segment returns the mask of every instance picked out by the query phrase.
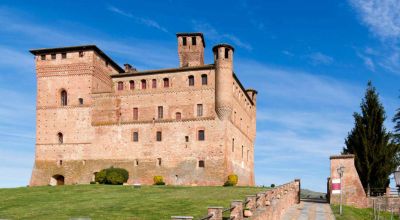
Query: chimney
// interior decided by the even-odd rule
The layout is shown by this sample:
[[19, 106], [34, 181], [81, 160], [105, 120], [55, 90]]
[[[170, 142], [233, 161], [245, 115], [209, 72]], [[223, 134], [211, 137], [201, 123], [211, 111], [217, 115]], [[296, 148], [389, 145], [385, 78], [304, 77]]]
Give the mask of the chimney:
[[133, 67], [129, 64], [124, 64], [124, 69], [125, 73], [137, 72], [136, 68]]
[[184, 67], [199, 66], [204, 65], [204, 53], [205, 43], [204, 38], [202, 33], [177, 33], [176, 36], [177, 36], [178, 44], [178, 52], [180, 64], [180, 67]]

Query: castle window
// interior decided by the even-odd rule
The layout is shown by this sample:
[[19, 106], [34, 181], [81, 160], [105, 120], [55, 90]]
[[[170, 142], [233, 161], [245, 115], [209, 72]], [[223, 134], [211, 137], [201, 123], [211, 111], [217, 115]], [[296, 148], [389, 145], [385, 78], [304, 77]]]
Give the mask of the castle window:
[[192, 37], [192, 45], [196, 45], [196, 37], [194, 37], [196, 36]]
[[138, 142], [138, 137], [139, 139], [138, 135], [138, 132], [133, 132], [133, 140], [134, 142]]
[[162, 165], [162, 159], [161, 158], [157, 158], [157, 165], [160, 166]]
[[229, 49], [227, 48], [225, 48], [225, 58], [229, 58]]
[[83, 105], [83, 98], [79, 98], [78, 101], [79, 101], [79, 105]]
[[204, 141], [205, 139], [205, 131], [203, 130], [198, 130], [198, 140], [200, 141]]
[[156, 79], [152, 79], [152, 88], [156, 88], [157, 87], [157, 83]]
[[63, 144], [63, 135], [60, 131], [57, 135], [58, 137], [58, 142], [59, 144]]
[[157, 131], [156, 136], [156, 141], [162, 141], [162, 132], [161, 131]]
[[187, 38], [185, 37], [182, 38], [183, 42], [183, 46], [186, 46], [187, 44]]
[[67, 57], [67, 53], [61, 53], [61, 55], [62, 59], [66, 59]]
[[176, 120], [181, 120], [181, 113], [180, 112], [176, 112]]
[[51, 58], [52, 60], [56, 59], [56, 54], [54, 52], [52, 55], [51, 53]]
[[169, 78], [164, 78], [163, 80], [164, 84], [164, 88], [168, 88], [169, 86]]
[[119, 91], [123, 90], [123, 88], [124, 86], [122, 81], [118, 82], [117, 86], [118, 84], [118, 89]]
[[63, 162], [62, 160], [59, 160], [59, 165], [62, 166]]
[[190, 86], [194, 86], [194, 77], [195, 76], [191, 75], [189, 77], [188, 75], [189, 85]]
[[79, 51], [79, 57], [83, 57], [84, 56], [84, 52], [83, 51]]
[[134, 163], [135, 166], [138, 166], [139, 164], [139, 160], [137, 158]]
[[198, 117], [202, 117], [203, 115], [203, 105], [201, 104], [197, 104], [197, 115]]
[[130, 89], [130, 90], [134, 90], [135, 86], [135, 83], [133, 80], [129, 81]]
[[208, 81], [207, 83], [208, 79], [207, 81], [207, 75], [205, 74], [203, 74], [201, 75], [202, 85], [207, 85]]
[[189, 136], [185, 136], [185, 141], [188, 142], [189, 142]]
[[42, 54], [44, 55], [41, 55], [41, 60], [46, 60], [46, 55]]
[[201, 168], [204, 168], [205, 167], [205, 163], [204, 160], [199, 160], [198, 166]]
[[142, 89], [146, 89], [146, 80], [142, 79], [144, 80], [141, 80], [141, 85]]
[[163, 117], [163, 106], [158, 106], [158, 119], [162, 119]]
[[68, 100], [67, 96], [67, 92], [64, 90], [62, 90], [61, 93], [61, 104], [62, 106], [66, 106], [67, 104], [67, 98]]
[[234, 152], [234, 144], [235, 140], [236, 139], [232, 138], [232, 152]]
[[133, 120], [138, 120], [138, 108], [133, 108]]

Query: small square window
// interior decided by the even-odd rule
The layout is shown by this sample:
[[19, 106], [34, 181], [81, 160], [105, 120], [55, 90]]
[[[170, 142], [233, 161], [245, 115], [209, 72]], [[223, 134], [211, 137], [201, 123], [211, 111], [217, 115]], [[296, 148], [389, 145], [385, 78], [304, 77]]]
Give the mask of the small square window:
[[62, 54], [62, 59], [66, 59], [67, 57], [67, 53], [62, 53], [61, 56]]
[[182, 38], [183, 42], [183, 46], [186, 46], [187, 45], [187, 41], [186, 37], [184, 37]]
[[83, 105], [83, 98], [79, 98], [78, 101], [79, 99], [79, 104], [82, 105]]
[[185, 136], [185, 141], [188, 142], [189, 142], [189, 136]]
[[161, 131], [157, 131], [156, 136], [156, 140], [158, 141], [162, 141], [162, 132]]
[[199, 130], [198, 133], [198, 140], [200, 141], [204, 141], [205, 139], [205, 131], [203, 130]]
[[46, 55], [41, 55], [41, 60], [46, 60]]
[[52, 60], [56, 59], [56, 54], [51, 54], [51, 58]]
[[84, 52], [83, 51], [79, 51], [79, 57], [83, 57], [84, 56]]
[[192, 45], [196, 45], [197, 44], [196, 41], [196, 37], [194, 37], [196, 36], [192, 37]]
[[138, 142], [138, 137], [139, 139], [138, 135], [138, 132], [133, 132], [133, 140], [134, 142]]
[[200, 168], [204, 168], [205, 167], [205, 163], [204, 160], [199, 160], [199, 166]]
[[134, 163], [135, 166], [139, 166], [139, 160], [137, 158]]

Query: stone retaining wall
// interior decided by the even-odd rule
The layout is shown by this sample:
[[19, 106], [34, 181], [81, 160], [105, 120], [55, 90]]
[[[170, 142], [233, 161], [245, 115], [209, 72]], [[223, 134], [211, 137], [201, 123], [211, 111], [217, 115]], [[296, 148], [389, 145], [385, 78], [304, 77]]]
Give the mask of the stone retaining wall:
[[[295, 204], [300, 203], [300, 180], [297, 179], [291, 182], [268, 190], [264, 192], [257, 193], [256, 195], [250, 195], [245, 198], [245, 200], [233, 200], [229, 208], [219, 207], [209, 207], [208, 212], [201, 220], [222, 220], [224, 213], [229, 212], [230, 219], [239, 220], [247, 219], [254, 220], [277, 220], [284, 214], [285, 210]], [[193, 216], [172, 216], [171, 219], [176, 220], [193, 219]]]

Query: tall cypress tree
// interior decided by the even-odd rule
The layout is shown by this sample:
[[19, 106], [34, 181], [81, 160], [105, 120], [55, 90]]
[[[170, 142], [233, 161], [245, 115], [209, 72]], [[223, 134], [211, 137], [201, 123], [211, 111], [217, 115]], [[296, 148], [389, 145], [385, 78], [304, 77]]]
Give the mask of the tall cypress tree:
[[379, 100], [379, 96], [371, 82], [369, 82], [363, 99], [360, 106], [361, 108], [361, 113], [356, 112], [353, 114], [355, 121], [355, 126], [348, 135], [346, 139], [342, 154], [355, 154], [355, 165], [363, 186], [367, 190], [369, 186], [373, 192], [377, 189], [382, 189], [388, 186], [389, 182], [388, 177], [395, 169], [397, 165], [397, 161], [396, 156], [399, 152], [399, 148], [391, 139], [391, 134], [387, 132], [384, 126], [384, 122], [386, 118], [385, 112], [383, 107]]
[[400, 145], [400, 108], [398, 108], [396, 113], [393, 119], [394, 124], [395, 122], [395, 128], [394, 126], [395, 132], [395, 139], [398, 145], [399, 143]]

